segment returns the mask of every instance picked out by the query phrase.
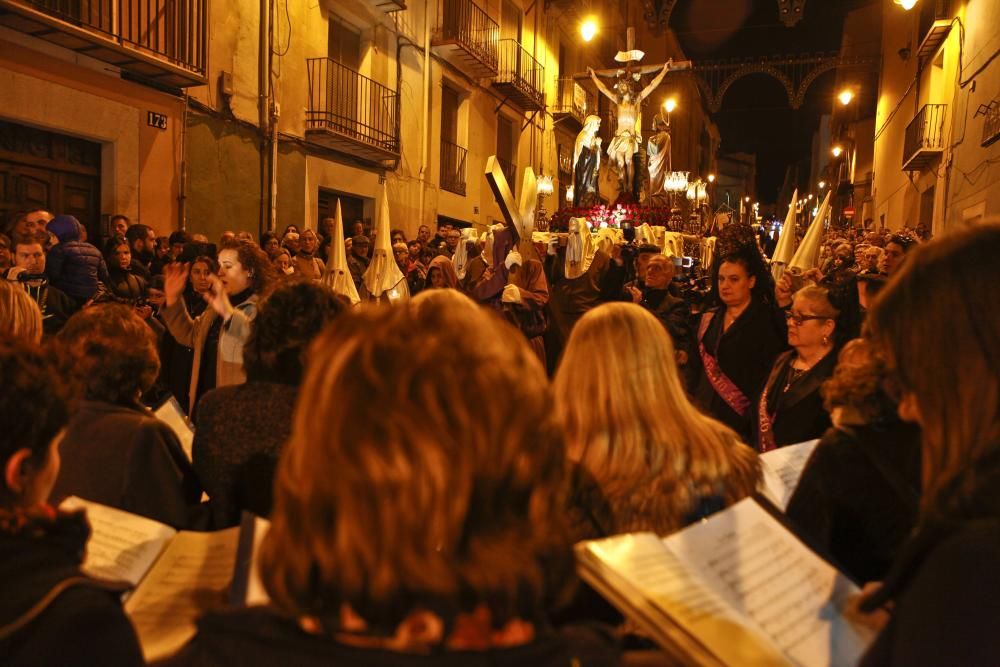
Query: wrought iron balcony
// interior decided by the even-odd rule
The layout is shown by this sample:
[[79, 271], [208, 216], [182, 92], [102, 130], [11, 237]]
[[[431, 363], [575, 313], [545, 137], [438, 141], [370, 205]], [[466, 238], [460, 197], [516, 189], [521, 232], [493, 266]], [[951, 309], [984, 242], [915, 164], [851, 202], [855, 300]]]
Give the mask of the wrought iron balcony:
[[944, 123], [947, 105], [941, 104], [928, 104], [923, 106], [906, 128], [903, 157], [903, 171], [918, 171], [924, 169], [942, 154], [944, 147]]
[[307, 60], [309, 84], [309, 104], [306, 114], [306, 138], [311, 142], [376, 163], [397, 158], [400, 154], [399, 137], [398, 93], [331, 58], [313, 58]]
[[512, 195], [516, 194], [516, 182], [517, 168], [515, 164], [501, 157], [497, 156], [497, 160], [506, 179]]
[[407, 9], [407, 6], [405, 0], [365, 0], [371, 8], [387, 13], [391, 13]]
[[981, 144], [982, 147], [987, 147], [1000, 140], [1000, 102], [994, 100], [988, 105], [983, 105], [985, 108], [984, 114], [983, 132]]
[[438, 55], [473, 77], [492, 77], [497, 74], [498, 60], [499, 27], [484, 10], [471, 0], [441, 0], [441, 24], [432, 38], [432, 48]]
[[0, 25], [50, 42], [115, 66], [127, 76], [170, 87], [198, 86], [206, 82], [206, 23], [208, 15], [208, 0], [0, 0]]
[[462, 196], [466, 196], [466, 167], [467, 149], [451, 142], [442, 140], [441, 145], [440, 184], [442, 189]]
[[928, 0], [920, 7], [919, 24], [919, 34], [921, 41], [916, 52], [921, 60], [935, 54], [950, 32], [952, 21], [949, 0]]
[[499, 43], [499, 55], [498, 72], [493, 84], [509, 101], [524, 110], [536, 111], [544, 108], [543, 76], [544, 70], [537, 60], [514, 39], [501, 39]]
[[550, 109], [556, 122], [562, 120], [567, 123], [574, 125], [577, 130], [581, 128], [586, 116], [597, 113], [596, 96], [572, 78], [558, 78], [557, 83], [557, 98], [554, 105]]

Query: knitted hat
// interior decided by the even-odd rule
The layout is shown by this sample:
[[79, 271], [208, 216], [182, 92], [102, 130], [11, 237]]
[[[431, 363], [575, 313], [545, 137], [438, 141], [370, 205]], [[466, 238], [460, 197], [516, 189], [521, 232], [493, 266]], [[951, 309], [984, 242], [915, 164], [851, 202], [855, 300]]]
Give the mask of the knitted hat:
[[78, 220], [72, 215], [58, 215], [48, 222], [46, 229], [51, 233], [56, 236], [60, 243], [79, 240], [81, 235], [80, 230], [81, 226]]

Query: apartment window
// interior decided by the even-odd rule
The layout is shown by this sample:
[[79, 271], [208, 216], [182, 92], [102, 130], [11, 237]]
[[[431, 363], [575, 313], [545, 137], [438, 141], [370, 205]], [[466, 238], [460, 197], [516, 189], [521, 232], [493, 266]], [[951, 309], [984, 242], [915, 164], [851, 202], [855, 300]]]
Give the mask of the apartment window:
[[522, 35], [522, 13], [519, 7], [510, 0], [502, 0], [501, 9], [500, 34], [501, 39], [514, 39], [520, 42]]
[[506, 178], [512, 194], [516, 191], [516, 178], [517, 168], [516, 164], [517, 134], [515, 122], [503, 115], [498, 115], [497, 130], [497, 143], [496, 154]]
[[349, 24], [332, 15], [329, 20], [328, 31], [328, 57], [356, 71], [360, 69], [361, 61], [361, 36], [359, 31]]

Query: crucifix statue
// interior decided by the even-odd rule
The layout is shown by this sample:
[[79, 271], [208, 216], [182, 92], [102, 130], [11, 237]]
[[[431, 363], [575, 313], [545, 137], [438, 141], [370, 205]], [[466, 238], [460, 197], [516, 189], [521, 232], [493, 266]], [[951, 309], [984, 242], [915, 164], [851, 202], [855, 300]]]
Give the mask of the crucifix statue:
[[[600, 93], [612, 101], [617, 106], [617, 125], [614, 136], [609, 143], [607, 153], [618, 170], [622, 193], [629, 192], [637, 202], [639, 193], [635, 183], [633, 159], [638, 153], [642, 141], [640, 119], [642, 103], [661, 83], [668, 72], [691, 68], [690, 61], [676, 62], [669, 60], [662, 65], [637, 65], [646, 54], [634, 48], [634, 27], [627, 28], [627, 50], [616, 55], [615, 60], [623, 65], [619, 68], [603, 70], [588, 69], [588, 74]], [[637, 92], [638, 85], [642, 75], [658, 72], [649, 84]], [[613, 89], [604, 84], [600, 78], [616, 78]]]

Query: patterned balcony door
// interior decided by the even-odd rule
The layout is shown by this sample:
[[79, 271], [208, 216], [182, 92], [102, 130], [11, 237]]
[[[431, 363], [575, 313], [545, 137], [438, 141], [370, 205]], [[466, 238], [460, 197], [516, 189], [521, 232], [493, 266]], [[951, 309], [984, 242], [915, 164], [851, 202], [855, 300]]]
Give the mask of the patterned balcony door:
[[354, 135], [361, 139], [360, 115], [359, 111], [364, 103], [358, 72], [361, 64], [361, 34], [354, 27], [331, 14], [329, 21], [328, 46], [328, 58], [340, 64], [330, 66], [326, 83], [327, 87], [327, 98], [330, 102], [331, 120], [339, 131]]
[[16, 124], [0, 121], [0, 222], [4, 228], [14, 212], [43, 207], [55, 214], [63, 213], [73, 215], [85, 226], [91, 242], [100, 243], [102, 231], [100, 221], [100, 178], [101, 148], [100, 144]]
[[[501, 8], [500, 39], [514, 39], [520, 46], [522, 35], [523, 15], [520, 8], [511, 0], [502, 0]], [[521, 48], [516, 48], [512, 53], [508, 52], [506, 56], [508, 62], [504, 63], [511, 74], [510, 78], [514, 81], [521, 79]], [[505, 59], [501, 55], [501, 60]]]

